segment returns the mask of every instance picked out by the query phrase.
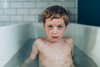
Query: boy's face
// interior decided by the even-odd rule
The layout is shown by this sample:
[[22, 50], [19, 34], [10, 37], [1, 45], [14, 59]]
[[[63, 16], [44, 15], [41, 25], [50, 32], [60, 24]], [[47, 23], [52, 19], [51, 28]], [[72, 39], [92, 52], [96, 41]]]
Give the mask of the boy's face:
[[62, 18], [58, 18], [60, 19], [51, 19], [53, 20], [49, 19], [46, 19], [45, 23], [44, 27], [45, 25], [45, 31], [47, 35], [47, 38], [50, 40], [48, 41], [55, 42], [60, 41], [64, 35], [64, 32], [66, 28], [65, 25], [64, 19]]

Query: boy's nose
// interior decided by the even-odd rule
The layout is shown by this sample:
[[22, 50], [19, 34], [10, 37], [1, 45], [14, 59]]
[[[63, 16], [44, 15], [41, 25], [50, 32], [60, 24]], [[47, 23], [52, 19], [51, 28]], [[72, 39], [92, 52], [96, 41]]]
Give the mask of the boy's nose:
[[53, 34], [57, 34], [58, 32], [57, 28], [55, 28], [57, 27], [53, 28], [53, 32], [52, 30]]

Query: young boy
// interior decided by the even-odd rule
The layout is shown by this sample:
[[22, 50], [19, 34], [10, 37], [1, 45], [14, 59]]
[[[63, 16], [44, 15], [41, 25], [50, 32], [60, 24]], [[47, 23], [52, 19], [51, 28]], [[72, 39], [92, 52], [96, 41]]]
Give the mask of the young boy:
[[36, 39], [36, 41], [35, 41], [33, 46], [32, 47], [32, 51], [29, 58], [23, 63], [22, 67], [27, 67], [29, 63], [33, 61], [36, 57], [38, 54], [39, 56], [40, 67], [74, 67], [72, 57], [73, 43], [73, 39], [70, 37], [64, 37], [64, 33], [69, 22], [68, 22], [69, 20], [68, 13], [65, 8], [64, 8], [60, 6], [55, 5], [50, 7], [49, 7], [46, 9], [44, 11], [42, 16], [43, 18], [42, 17], [44, 24], [44, 26], [47, 37], [45, 38]]

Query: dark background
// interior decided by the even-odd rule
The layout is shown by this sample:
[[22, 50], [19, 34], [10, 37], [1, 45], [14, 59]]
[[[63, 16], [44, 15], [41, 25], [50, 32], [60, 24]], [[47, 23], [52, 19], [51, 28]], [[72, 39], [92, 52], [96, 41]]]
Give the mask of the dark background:
[[81, 24], [89, 25], [96, 26], [100, 26], [100, 0], [78, 0], [78, 23]]

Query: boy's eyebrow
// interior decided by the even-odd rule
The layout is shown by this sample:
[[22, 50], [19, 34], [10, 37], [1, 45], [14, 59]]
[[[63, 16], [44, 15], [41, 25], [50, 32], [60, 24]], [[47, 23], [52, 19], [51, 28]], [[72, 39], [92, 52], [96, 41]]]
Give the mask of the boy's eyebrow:
[[[61, 26], [59, 25], [64, 26], [65, 26], [65, 24], [57, 24], [57, 26]], [[52, 25], [54, 24], [48, 24], [50, 25], [45, 25], [47, 26]]]
[[60, 25], [66, 25], [64, 24], [57, 24]]

